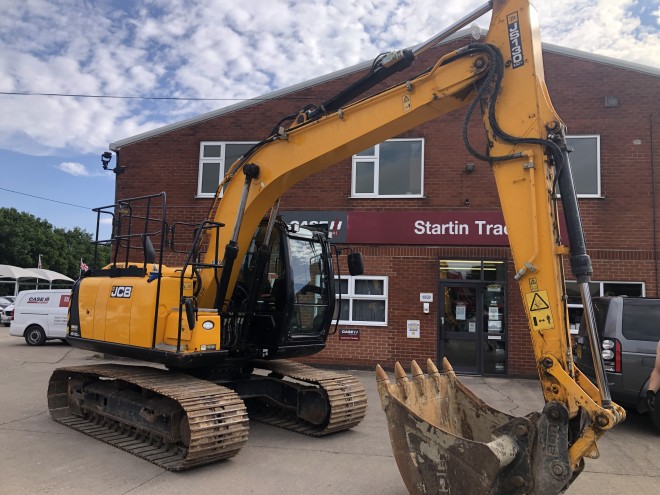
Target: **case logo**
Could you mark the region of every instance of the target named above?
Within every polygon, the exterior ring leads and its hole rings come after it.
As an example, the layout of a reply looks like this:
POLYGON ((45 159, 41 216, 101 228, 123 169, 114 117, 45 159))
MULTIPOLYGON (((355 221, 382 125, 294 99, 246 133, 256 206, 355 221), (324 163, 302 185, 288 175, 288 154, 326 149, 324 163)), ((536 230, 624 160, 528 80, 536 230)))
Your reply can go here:
POLYGON ((524 58, 522 46, 518 14, 519 13, 515 12, 514 13, 507 15, 508 31, 509 41, 510 47, 512 68, 514 69, 524 65, 524 58))
POLYGON ((117 298, 130 298, 131 296, 132 290, 132 286, 113 286, 112 289, 110 297, 117 298))
POLYGON ((51 297, 47 296, 32 296, 28 297, 27 302, 29 304, 48 304, 51 297))

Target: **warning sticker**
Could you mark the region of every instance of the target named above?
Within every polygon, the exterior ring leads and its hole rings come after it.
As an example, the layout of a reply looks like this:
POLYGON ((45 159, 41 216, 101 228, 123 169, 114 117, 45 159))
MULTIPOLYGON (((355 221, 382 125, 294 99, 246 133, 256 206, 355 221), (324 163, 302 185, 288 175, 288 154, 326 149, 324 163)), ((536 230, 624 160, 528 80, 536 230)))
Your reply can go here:
POLYGON ((531 302, 529 302, 529 307, 530 311, 540 311, 545 310, 550 308, 547 302, 548 297, 547 296, 547 291, 540 291, 532 294, 528 294, 527 297, 528 301, 530 301, 530 297, 531 295, 531 302))
POLYGON ((546 290, 542 290, 540 291, 527 293, 525 296, 532 326, 536 330, 542 330, 554 328, 554 323, 549 304, 549 298, 546 290))

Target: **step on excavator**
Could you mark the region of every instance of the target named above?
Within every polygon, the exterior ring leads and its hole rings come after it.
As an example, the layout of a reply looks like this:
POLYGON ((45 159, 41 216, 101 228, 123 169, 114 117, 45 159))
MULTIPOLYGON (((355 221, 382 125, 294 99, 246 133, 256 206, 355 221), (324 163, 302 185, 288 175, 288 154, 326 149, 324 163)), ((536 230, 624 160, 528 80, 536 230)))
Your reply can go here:
MULTIPOLYGON (((445 360, 439 370, 429 361, 426 374, 413 362, 411 379, 397 362, 393 383, 380 367, 376 375, 396 461, 411 494, 454 493, 562 493, 582 470, 585 457, 597 457, 597 438, 626 417, 624 411, 611 401, 600 356, 595 386, 573 365, 565 304, 562 259, 567 255, 581 291, 594 349, 599 349, 588 287, 592 269, 586 249, 565 139, 565 126, 553 108, 545 85, 537 17, 527 0, 492 0, 420 46, 379 55, 368 73, 332 98, 280 119, 270 135, 246 151, 231 167, 219 185, 209 216, 198 224, 167 223, 165 193, 127 199, 95 210, 100 218, 112 218, 112 237, 94 242, 113 246, 111 264, 90 269, 73 286, 66 339, 74 347, 143 361, 149 365, 105 364, 55 369, 49 383, 48 402, 51 417, 61 423, 170 470, 181 470, 234 456, 247 441, 248 417, 315 437, 353 428, 365 417, 367 403, 363 386, 348 374, 319 370, 292 360, 322 351, 338 310, 329 230, 285 224, 278 214, 281 195, 303 179, 376 144, 457 109, 466 108, 462 139, 472 155, 491 164, 506 224, 546 406, 541 412, 518 419, 490 408, 461 384, 445 360), (492 16, 485 42, 475 41, 438 59, 434 65, 404 82, 376 92, 386 78, 411 66, 420 54, 491 10, 492 16), (480 152, 472 143, 468 125, 476 108, 481 111, 487 146, 480 152), (560 243, 557 196, 561 196, 569 246, 560 243), (184 265, 175 268, 164 264, 165 251, 179 253, 184 265)), ((364 272, 360 253, 350 253, 346 262, 353 276, 364 272)))

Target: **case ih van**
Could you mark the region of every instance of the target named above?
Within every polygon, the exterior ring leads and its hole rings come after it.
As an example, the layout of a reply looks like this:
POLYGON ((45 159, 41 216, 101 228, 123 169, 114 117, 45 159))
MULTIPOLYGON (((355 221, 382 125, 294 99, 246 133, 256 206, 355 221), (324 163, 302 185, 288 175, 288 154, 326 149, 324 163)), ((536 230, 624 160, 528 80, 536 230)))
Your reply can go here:
POLYGON ((10 335, 24 338, 28 345, 37 346, 43 345, 49 339, 65 339, 68 309, 71 297, 71 289, 55 289, 51 290, 32 290, 20 292, 16 299, 13 315, 10 325, 10 335))

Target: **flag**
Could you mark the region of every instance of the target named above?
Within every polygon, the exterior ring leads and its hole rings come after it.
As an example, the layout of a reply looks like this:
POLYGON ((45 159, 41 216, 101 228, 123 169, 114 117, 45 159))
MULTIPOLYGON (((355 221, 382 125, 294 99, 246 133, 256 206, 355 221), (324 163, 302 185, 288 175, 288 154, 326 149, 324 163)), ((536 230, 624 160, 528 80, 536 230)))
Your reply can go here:
POLYGON ((88 270, 88 267, 83 261, 81 257, 80 266, 80 270, 83 272, 88 270))
POLYGON ((42 269, 42 265, 41 254, 39 254, 38 257, 38 263, 37 267, 38 269, 42 269))

